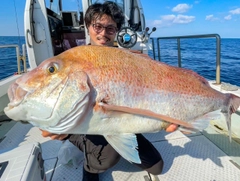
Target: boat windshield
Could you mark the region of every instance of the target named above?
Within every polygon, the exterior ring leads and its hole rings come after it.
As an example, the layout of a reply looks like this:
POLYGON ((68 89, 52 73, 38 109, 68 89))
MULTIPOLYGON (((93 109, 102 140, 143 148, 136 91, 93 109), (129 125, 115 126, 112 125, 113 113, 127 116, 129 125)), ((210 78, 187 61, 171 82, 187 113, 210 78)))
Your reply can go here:
MULTIPOLYGON (((109 0, 116 3, 123 9, 124 9, 124 0, 109 0)), ((107 0, 91 0, 91 4, 98 3, 103 3, 107 0)))
MULTIPOLYGON (((61 11, 63 11, 62 7, 64 7, 64 11, 69 11, 73 10, 70 8, 75 7, 79 9, 77 10, 82 10, 82 2, 83 0, 72 1, 64 0, 45 0, 46 6, 46 7, 59 15, 61 14, 61 11)), ((124 0, 109 0, 116 3, 123 9, 124 9, 124 0)), ((89 0, 90 4, 99 3, 103 3, 107 0, 89 0)))

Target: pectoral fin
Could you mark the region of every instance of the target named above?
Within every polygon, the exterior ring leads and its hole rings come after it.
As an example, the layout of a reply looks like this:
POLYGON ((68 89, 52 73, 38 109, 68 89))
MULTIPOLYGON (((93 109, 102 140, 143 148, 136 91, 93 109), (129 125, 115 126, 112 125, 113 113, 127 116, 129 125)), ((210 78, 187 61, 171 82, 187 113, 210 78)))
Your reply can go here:
POLYGON ((112 147, 124 158, 130 162, 138 163, 140 164, 141 162, 138 152, 136 148, 138 147, 137 138, 136 140, 136 135, 132 134, 122 134, 118 135, 104 135, 105 138, 112 147))
POLYGON ((100 107, 101 105, 103 109, 109 111, 114 111, 123 112, 125 113, 138 115, 145 116, 158 119, 164 121, 178 125, 180 125, 184 127, 192 129, 193 128, 192 124, 179 120, 172 118, 168 116, 156 113, 153 112, 148 110, 136 108, 133 108, 121 106, 110 105, 100 102, 102 103, 98 103, 100 107))

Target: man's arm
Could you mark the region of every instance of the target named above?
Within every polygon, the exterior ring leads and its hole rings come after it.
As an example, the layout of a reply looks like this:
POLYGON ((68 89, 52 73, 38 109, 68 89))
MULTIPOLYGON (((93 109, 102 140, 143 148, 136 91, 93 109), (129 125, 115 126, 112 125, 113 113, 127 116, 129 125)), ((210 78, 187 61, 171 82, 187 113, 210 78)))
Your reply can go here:
MULTIPOLYGON (((47 131, 39 129, 42 131, 42 136, 45 137, 49 137, 53 140, 63 140, 67 139, 69 135, 67 134, 57 134, 51 133, 47 131)), ((179 125, 174 124, 170 124, 166 129, 165 131, 168 132, 173 132, 177 130, 178 126, 179 125)))

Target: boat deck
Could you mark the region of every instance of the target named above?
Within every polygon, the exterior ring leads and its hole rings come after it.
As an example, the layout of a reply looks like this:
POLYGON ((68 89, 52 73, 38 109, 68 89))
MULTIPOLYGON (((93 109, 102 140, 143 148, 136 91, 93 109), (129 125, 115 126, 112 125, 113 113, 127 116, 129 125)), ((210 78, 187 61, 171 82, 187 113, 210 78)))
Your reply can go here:
MULTIPOLYGON (((146 138, 148 138, 160 152, 165 163, 164 166, 163 173, 153 179, 163 181, 184 181, 188 180, 201 181, 225 181, 227 180, 236 181, 240 180, 240 170, 239 163, 237 164, 240 158, 240 145, 235 142, 229 143, 234 148, 233 150, 229 147, 232 152, 228 152, 228 155, 212 142, 208 139, 209 135, 214 136, 216 140, 225 140, 229 142, 228 137, 217 132, 214 132, 214 127, 210 125, 204 132, 193 134, 186 136, 179 131, 176 131, 172 133, 167 133, 164 131, 157 133, 145 134, 146 138)), ((58 163, 58 151, 61 147, 62 143, 63 142, 42 137, 39 129, 28 124, 17 123, 12 121, 6 122, 0 126, 0 131, 2 138, 0 144, 0 149, 1 153, 0 157, 1 162, 6 150, 6 154, 10 150, 19 149, 34 142, 38 142, 41 144, 42 154, 47 181, 66 181, 64 180, 72 181, 81 180, 82 176, 82 166, 84 157, 82 156, 80 164, 76 167, 69 163, 66 165, 62 165, 58 163), (2 131, 5 130, 6 134, 2 131)), ((104 173, 100 174, 100 181, 124 181, 147 181, 148 180, 147 172, 142 170, 123 159, 121 159, 118 164, 104 173)), ((7 180, 12 180, 17 181, 14 177, 9 176, 7 180)), ((22 157, 20 153, 17 157, 22 157)), ((11 158, 7 158, 11 163, 11 158)))

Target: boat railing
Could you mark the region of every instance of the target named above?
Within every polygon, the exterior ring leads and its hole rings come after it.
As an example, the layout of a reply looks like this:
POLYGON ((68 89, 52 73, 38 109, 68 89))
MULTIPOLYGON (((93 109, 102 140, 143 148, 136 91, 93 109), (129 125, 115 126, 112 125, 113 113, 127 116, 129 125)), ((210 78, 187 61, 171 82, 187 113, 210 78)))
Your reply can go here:
POLYGON ((16 52, 17 64, 18 69, 17 74, 25 73, 27 72, 26 57, 26 51, 24 43, 22 46, 22 55, 20 54, 20 50, 19 45, 12 44, 14 45, 0 45, 0 48, 16 48, 16 52), (21 67, 21 62, 23 66, 23 68, 21 68, 21 67))
POLYGON ((160 44, 160 40, 167 39, 175 39, 177 40, 178 58, 178 66, 181 67, 181 47, 180 40, 183 39, 200 38, 216 38, 216 84, 220 84, 221 83, 220 78, 220 61, 221 43, 221 39, 220 35, 216 34, 204 34, 200 35, 196 35, 178 36, 164 37, 150 38, 152 41, 153 57, 155 60, 157 56, 158 58, 158 60, 161 61, 160 44), (157 53, 156 55, 155 46, 155 42, 154 40, 158 41, 157 42, 157 53))

